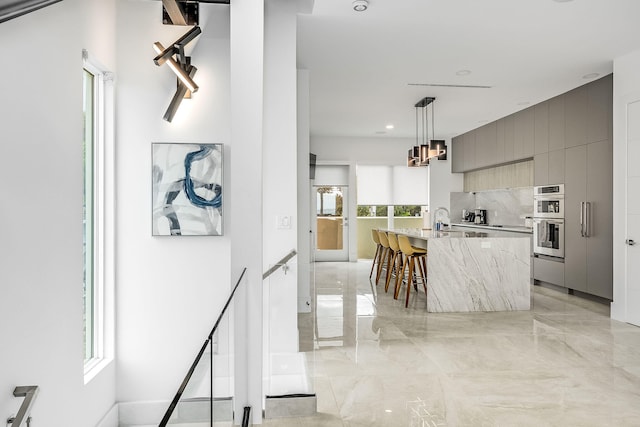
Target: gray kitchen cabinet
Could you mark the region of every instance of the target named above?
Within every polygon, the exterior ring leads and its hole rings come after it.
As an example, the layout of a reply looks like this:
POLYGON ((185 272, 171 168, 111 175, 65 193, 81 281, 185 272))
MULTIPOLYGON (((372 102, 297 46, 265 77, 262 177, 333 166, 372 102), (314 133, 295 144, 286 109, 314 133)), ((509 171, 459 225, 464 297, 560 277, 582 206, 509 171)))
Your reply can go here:
POLYGON ((555 184, 560 184, 565 182, 565 149, 560 149, 548 152, 548 184, 552 185, 555 184))
POLYGON ((565 168, 565 150, 557 150, 534 155, 534 185, 546 185, 561 184, 565 182, 565 176, 564 172, 565 168))
POLYGON ((462 136, 458 136, 453 138, 451 143, 452 147, 451 154, 451 171, 454 173, 459 173, 464 172, 464 147, 463 145, 464 141, 462 136))
POLYGON ((504 161, 509 162, 515 160, 514 152, 515 128, 515 115, 513 114, 504 118, 504 161))
POLYGON ((607 140, 594 143, 568 148, 565 154, 565 287, 605 298, 612 299, 612 270, 613 266, 612 249, 612 186, 613 182, 612 149, 611 141, 607 140), (582 235, 581 217, 586 224, 584 228, 586 235, 582 235))
POLYGON ((537 257, 533 257, 533 275, 534 279, 560 286, 565 286, 564 277, 564 263, 548 259, 537 257))
POLYGON ((468 171, 472 170, 476 168, 476 135, 475 131, 471 131, 464 134, 464 170, 468 171))
POLYGON ((613 281, 613 214, 612 210, 613 204, 612 198, 613 176, 612 144, 610 139, 587 145, 587 200, 590 204, 589 219, 589 235, 587 239, 587 288, 589 293, 609 299, 613 299, 612 285, 613 281))
POLYGON ((565 287, 572 289, 587 292, 587 270, 586 266, 587 256, 586 240, 581 234, 581 227, 582 203, 586 201, 587 195, 586 187, 587 177, 587 146, 578 146, 566 149, 565 164, 565 287))
POLYGON ((534 155, 534 186, 545 185, 549 185, 549 178, 548 180, 549 173, 549 153, 543 153, 534 155))
POLYGON ((474 130, 475 136, 475 168, 482 168, 488 165, 486 157, 486 133, 485 128, 486 127, 482 126, 474 130))
POLYGON ((583 85, 564 94, 565 108, 565 148, 575 147, 573 146, 583 145, 587 143, 587 137, 588 121, 587 106, 588 100, 587 85, 583 85))
POLYGON ((546 101, 534 106, 534 155, 549 152, 549 102, 546 101))
POLYGON ((495 155, 495 164, 501 164, 505 162, 505 118, 502 118, 496 121, 496 132, 495 155))
POLYGON ((564 95, 560 95, 549 100, 549 142, 548 140, 549 151, 559 150, 565 148, 565 110, 564 95))
POLYGON ((592 83, 587 86, 587 142, 597 142, 605 140, 612 140, 612 108, 613 102, 612 98, 613 90, 613 79, 611 74, 592 83))
POLYGON ((515 114, 515 120, 514 124, 515 128, 514 135, 514 160, 524 159, 526 158, 533 157, 534 151, 534 130, 535 126, 534 119, 534 108, 530 107, 515 114))
POLYGON ((476 168, 481 168, 491 166, 496 164, 495 158, 496 148, 496 139, 497 135, 496 130, 496 122, 492 122, 477 129, 476 134, 476 139, 475 143, 476 149, 476 168))

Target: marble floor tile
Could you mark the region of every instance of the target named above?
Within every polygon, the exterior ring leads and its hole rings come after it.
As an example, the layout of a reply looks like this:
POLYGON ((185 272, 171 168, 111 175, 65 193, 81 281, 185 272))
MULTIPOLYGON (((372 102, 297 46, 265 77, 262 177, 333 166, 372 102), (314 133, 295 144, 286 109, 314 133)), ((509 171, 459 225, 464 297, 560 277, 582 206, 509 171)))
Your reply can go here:
POLYGON ((312 374, 318 401, 318 414, 311 417, 265 420, 266 426, 382 426, 386 427, 459 426, 640 426, 640 328, 610 319, 607 305, 551 289, 531 286, 531 311, 480 313, 427 313, 425 292, 412 292, 409 307, 384 291, 383 279, 377 287, 369 279, 370 262, 352 263, 315 263, 315 293, 312 313, 300 315, 300 342, 313 364, 312 374))

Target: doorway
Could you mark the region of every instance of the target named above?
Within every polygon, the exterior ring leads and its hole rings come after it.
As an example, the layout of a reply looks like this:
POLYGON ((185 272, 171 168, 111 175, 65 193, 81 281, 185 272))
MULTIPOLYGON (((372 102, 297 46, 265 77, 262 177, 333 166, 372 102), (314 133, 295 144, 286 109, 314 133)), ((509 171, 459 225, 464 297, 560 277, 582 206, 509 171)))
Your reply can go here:
POLYGON ((315 213, 315 219, 313 223, 315 230, 315 236, 314 249, 316 261, 349 261, 349 235, 348 228, 349 226, 347 214, 348 208, 348 186, 314 186, 312 198, 314 206, 311 211, 315 213))
POLYGON ((626 175, 627 188, 626 201, 626 248, 625 252, 626 264, 627 316, 627 322, 635 325, 640 326, 640 279, 640 225, 638 220, 640 216, 640 175, 637 165, 637 160, 640 154, 640 98, 627 103, 627 113, 626 152, 627 156, 626 175))

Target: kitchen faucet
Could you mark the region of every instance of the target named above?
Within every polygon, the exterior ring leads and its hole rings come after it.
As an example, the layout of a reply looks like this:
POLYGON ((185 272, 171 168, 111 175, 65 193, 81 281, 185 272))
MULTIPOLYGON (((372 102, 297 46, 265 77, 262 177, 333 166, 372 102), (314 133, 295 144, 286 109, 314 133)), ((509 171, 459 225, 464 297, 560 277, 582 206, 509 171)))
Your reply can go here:
POLYGON ((444 211, 446 214, 447 220, 449 223, 449 217, 450 217, 448 209, 444 207, 438 207, 434 212, 433 219, 432 230, 436 230, 436 225, 438 216, 441 211, 444 211))

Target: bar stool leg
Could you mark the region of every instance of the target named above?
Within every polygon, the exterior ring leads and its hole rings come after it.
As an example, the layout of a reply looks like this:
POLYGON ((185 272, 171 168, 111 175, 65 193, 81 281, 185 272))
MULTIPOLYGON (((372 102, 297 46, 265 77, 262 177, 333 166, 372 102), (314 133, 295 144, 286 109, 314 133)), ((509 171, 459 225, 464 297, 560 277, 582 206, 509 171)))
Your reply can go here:
POLYGON ((406 299, 405 304, 405 308, 408 307, 411 286, 413 285, 414 280, 413 275, 415 267, 415 257, 413 256, 409 256, 410 260, 409 269, 409 273, 407 281, 406 299))
POLYGON ((401 288, 404 281, 404 277, 405 271, 408 265, 409 257, 408 255, 404 255, 400 273, 396 278, 396 282, 394 292, 394 299, 398 299, 401 288))
POLYGON ((376 244, 376 251, 373 260, 372 264, 369 278, 371 279, 373 274, 374 268, 377 262, 379 265, 379 258, 382 246, 378 244, 377 246, 376 244))

